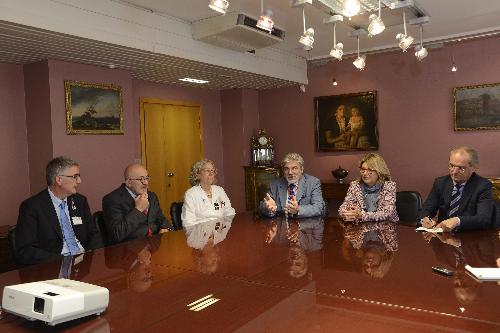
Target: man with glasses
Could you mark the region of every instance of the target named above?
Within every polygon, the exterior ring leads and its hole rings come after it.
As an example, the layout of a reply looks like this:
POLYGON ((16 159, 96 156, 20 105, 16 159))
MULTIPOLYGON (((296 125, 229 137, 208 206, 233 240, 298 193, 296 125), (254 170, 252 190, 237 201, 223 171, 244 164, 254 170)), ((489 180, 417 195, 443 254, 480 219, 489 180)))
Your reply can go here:
POLYGON ((77 188, 81 183, 79 163, 67 157, 57 157, 50 161, 46 168, 46 179, 48 188, 24 201, 19 208, 19 215, 14 237, 14 256, 20 264, 34 264, 50 260, 56 257, 73 255, 97 248, 102 247, 102 240, 98 230, 93 220, 87 200, 83 195, 77 193, 77 188))
POLYGON ((174 229, 167 220, 164 215, 159 204, 159 200, 154 192, 148 191, 148 187, 150 178, 146 169, 141 164, 132 164, 127 167, 124 172, 124 183, 119 187, 104 197, 102 203, 103 211, 103 215, 108 234, 111 242, 116 243, 122 242, 131 239, 140 238, 166 232, 174 229))
POLYGON ((285 213, 291 216, 298 217, 306 217, 323 216, 325 205, 322 195, 320 179, 304 173, 304 160, 298 153, 289 153, 283 158, 282 165, 284 177, 278 179, 270 184, 270 189, 260 204, 260 213, 264 216, 271 217, 278 213, 285 213))
POLYGON ((445 231, 456 231, 480 229, 489 229, 492 225, 492 214, 493 210, 492 189, 492 183, 478 175, 474 172, 477 166, 478 160, 478 155, 475 150, 467 147, 459 147, 450 151, 449 164, 449 175, 440 177, 436 179, 429 195, 423 206, 422 220, 421 221, 422 226, 429 228, 440 227, 445 231), (437 221, 435 218, 437 213, 437 221))

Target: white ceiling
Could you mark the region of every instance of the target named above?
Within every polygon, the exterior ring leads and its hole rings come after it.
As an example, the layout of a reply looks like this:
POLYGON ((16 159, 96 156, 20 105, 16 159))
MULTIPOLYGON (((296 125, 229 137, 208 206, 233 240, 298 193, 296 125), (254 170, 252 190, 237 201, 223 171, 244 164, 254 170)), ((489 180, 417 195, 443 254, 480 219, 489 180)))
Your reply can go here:
MULTIPOLYGON (((461 37, 481 35, 487 32, 500 32, 500 0, 414 0, 430 17, 430 23, 424 24, 424 41, 456 40, 461 37)), ((333 42, 333 29, 331 25, 326 25, 322 23, 327 14, 312 6, 306 6, 306 23, 315 29, 315 41, 313 50, 308 54, 300 48, 297 41, 303 30, 302 25, 301 10, 297 8, 291 8, 288 0, 264 0, 264 8, 272 10, 276 26, 286 31, 285 41, 276 47, 310 59, 314 59, 327 57, 333 42)), ((192 22, 219 14, 208 7, 209 0, 128 0, 121 1, 175 17, 186 22, 192 22)), ((372 37, 362 37, 360 43, 361 50, 374 50, 392 48, 396 47, 395 35, 403 30, 401 17, 400 25, 388 27, 382 34, 372 37)), ((229 11, 241 11, 251 16, 258 18, 260 11, 260 0, 228 0, 230 4, 229 11)), ((337 41, 344 43, 344 53, 355 53, 356 45, 356 39, 348 36, 348 32, 354 30, 343 24, 338 24, 337 29, 337 41)), ((408 26, 408 33, 415 37, 419 36, 418 26, 408 26)), ((368 14, 363 16, 367 21, 368 14)))
MULTIPOLYGON (((299 83, 308 83, 304 58, 313 63, 321 63, 331 59, 328 54, 333 42, 333 30, 331 25, 323 25, 323 20, 328 14, 313 6, 306 6, 306 25, 315 28, 314 49, 308 53, 301 49, 297 41, 302 33, 301 8, 291 8, 287 0, 264 0, 264 7, 272 10, 276 26, 286 31, 285 41, 274 46, 259 50, 255 56, 221 49, 192 39, 189 23, 219 14, 208 8, 208 0, 70 0, 0 0, 0 62, 24 64, 47 59, 56 59, 128 70, 136 78, 162 83, 189 86, 197 85, 178 81, 182 77, 193 77, 210 79, 210 83, 203 86, 214 89, 247 88, 263 89, 287 86, 299 83)), ((430 17, 430 23, 424 24, 424 41, 428 43, 446 42, 500 33, 500 0, 414 0, 430 17)), ((378 52, 384 50, 396 49, 395 35, 403 30, 393 12, 386 8, 381 17, 396 21, 396 25, 388 27, 382 34, 371 38, 363 36, 360 43, 362 52, 378 52)), ((260 0, 229 0, 231 11, 243 12, 257 18, 260 11, 260 0)), ((337 42, 344 42, 344 54, 353 54, 356 50, 356 39, 347 35, 353 29, 341 23, 337 28, 337 42)), ((409 26, 409 34, 418 37, 418 27, 409 26)), ((350 22, 366 22, 368 13, 350 22)), ((343 0, 320 0, 335 2, 343 0)), ((385 2, 396 0, 381 0, 385 2)))

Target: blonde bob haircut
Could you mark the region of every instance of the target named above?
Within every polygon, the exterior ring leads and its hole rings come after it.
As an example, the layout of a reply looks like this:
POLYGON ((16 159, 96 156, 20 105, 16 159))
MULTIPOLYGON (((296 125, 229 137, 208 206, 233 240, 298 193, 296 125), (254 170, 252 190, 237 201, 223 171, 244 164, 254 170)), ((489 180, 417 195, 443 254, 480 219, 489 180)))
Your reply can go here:
POLYGON ((191 185, 191 186, 195 186, 199 184, 200 183, 199 176, 200 175, 203 168, 206 164, 212 164, 214 168, 215 172, 215 174, 217 174, 217 170, 215 164, 212 160, 208 159, 203 159, 194 163, 192 167, 191 168, 188 178, 188 180, 191 185))
MULTIPOLYGON (((386 181, 390 181, 391 177, 389 169, 386 163, 382 157, 378 154, 374 153, 369 153, 362 158, 359 162, 358 166, 360 169, 365 162, 369 169, 373 170, 377 173, 378 177, 377 183, 382 184, 386 181)), ((359 181, 362 181, 360 177, 359 181)))

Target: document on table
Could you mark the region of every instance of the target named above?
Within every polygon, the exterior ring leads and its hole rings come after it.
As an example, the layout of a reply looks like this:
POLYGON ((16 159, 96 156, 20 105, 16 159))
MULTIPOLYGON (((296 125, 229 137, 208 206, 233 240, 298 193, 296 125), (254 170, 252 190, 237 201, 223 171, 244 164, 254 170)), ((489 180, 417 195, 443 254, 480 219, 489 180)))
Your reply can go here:
POLYGON ((464 266, 468 272, 475 277, 480 280, 487 281, 500 281, 500 268, 474 268, 468 265, 464 266))
POLYGON ((443 233, 443 229, 441 228, 431 228, 419 227, 415 229, 417 230, 415 231, 421 231, 435 233, 443 233))

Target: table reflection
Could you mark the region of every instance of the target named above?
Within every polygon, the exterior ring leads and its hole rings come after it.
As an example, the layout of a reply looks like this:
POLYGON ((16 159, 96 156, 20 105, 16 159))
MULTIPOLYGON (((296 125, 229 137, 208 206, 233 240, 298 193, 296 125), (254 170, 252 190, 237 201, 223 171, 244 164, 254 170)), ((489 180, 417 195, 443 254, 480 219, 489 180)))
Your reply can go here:
POLYGON ((219 266, 220 258, 220 250, 218 244, 226 239, 231 226, 234 215, 215 219, 202 220, 198 223, 192 226, 186 227, 185 232, 187 245, 192 248, 193 263, 196 270, 204 274, 211 274, 216 272, 219 266))
MULTIPOLYGON (((161 236, 156 235, 145 239, 139 239, 128 242, 122 246, 115 246, 104 248, 105 263, 108 268, 121 269, 126 273, 124 277, 126 279, 125 287, 137 292, 143 292, 150 289, 153 279, 151 255, 161 246, 161 236)), ((122 283, 116 283, 117 289, 123 289, 122 283)), ((114 286, 106 286, 109 288, 114 286)))

